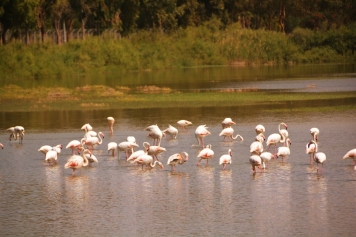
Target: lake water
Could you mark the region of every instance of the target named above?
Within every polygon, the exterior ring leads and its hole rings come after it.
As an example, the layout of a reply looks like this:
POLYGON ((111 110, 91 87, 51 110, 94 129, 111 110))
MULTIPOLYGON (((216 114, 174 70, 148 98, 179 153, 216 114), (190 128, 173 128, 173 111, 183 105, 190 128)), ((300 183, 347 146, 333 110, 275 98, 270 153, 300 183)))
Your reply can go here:
MULTIPOLYGON (((291 103, 282 112, 270 112, 253 108, 231 107, 189 109, 185 108, 124 110, 62 111, 19 113, 0 113, 0 141, 4 146, 0 153, 0 236, 293 236, 354 236, 356 174, 350 160, 342 160, 343 154, 356 147, 355 110, 314 112, 298 112, 291 103), (168 150, 159 156, 165 166, 163 170, 157 168, 145 169, 126 162, 122 152, 119 158, 107 154, 107 144, 112 141, 119 143, 129 136, 135 136, 141 150, 143 141, 152 142, 144 128, 155 123, 163 130, 170 125, 177 126, 176 121, 186 119, 193 123, 188 132, 180 131, 176 140, 164 138, 160 144, 168 150), (64 148, 59 156, 59 165, 51 165, 44 162, 44 155, 37 150, 42 146, 61 144, 65 147, 72 139, 80 140, 85 133, 79 128, 86 123, 90 123, 96 131, 102 131, 105 135, 104 142, 93 151, 99 162, 77 171, 75 177, 64 166, 72 151, 64 148), (291 155, 283 162, 279 159, 271 161, 268 169, 264 172, 253 173, 249 161, 249 147, 255 137, 254 126, 262 123, 266 128, 266 135, 277 132, 280 121, 287 123, 291 144, 291 155), (309 156, 305 154, 305 146, 311 138, 309 130, 312 126, 320 128, 319 149, 327 155, 324 174, 316 174, 316 166, 309 166, 309 156), (201 148, 190 146, 197 143, 194 136, 195 127, 206 123, 211 133, 205 140, 205 144, 211 144, 215 154, 207 167, 204 161, 197 167, 197 155, 201 148), (233 127, 236 134, 243 135, 244 141, 224 141, 220 136, 222 119, 229 116, 237 123, 233 127), (177 167, 177 173, 172 173, 166 163, 169 156, 184 151, 189 153, 189 162, 177 167), (5 130, 14 125, 23 125, 27 131, 22 145, 15 141, 8 141, 9 135, 5 130), (232 163, 224 172, 219 164, 219 157, 227 152, 229 148, 233 151, 232 163), (115 117, 114 134, 110 137, 106 119, 109 115, 115 117)), ((294 81, 316 80, 324 85, 323 80, 333 80, 334 85, 340 85, 333 75, 341 72, 318 73, 306 78, 297 73, 288 79, 294 81)), ((288 83, 267 75, 273 79, 262 81, 267 85, 280 82, 274 85, 286 90, 297 89, 288 87, 288 83)), ((344 72, 348 75, 337 79, 354 86, 355 72, 344 72)), ((222 82, 214 78, 215 84, 236 83, 232 80, 222 82)))

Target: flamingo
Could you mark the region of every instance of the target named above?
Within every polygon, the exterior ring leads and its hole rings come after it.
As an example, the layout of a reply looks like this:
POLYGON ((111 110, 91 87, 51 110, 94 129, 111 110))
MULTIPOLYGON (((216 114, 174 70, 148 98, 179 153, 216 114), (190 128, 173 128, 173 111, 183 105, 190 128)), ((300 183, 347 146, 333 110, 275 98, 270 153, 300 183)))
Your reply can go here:
POLYGON ((311 127, 310 132, 313 138, 313 140, 317 142, 318 140, 319 133, 319 129, 317 128, 312 128, 311 127))
POLYGON ((84 124, 81 128, 81 129, 87 131, 85 132, 89 131, 92 131, 93 129, 93 127, 88 123, 86 124, 84 124))
POLYGON ((3 150, 4 147, 2 143, 0 143, 0 146, 3 150))
POLYGON ((148 142, 144 142, 143 144, 144 150, 139 150, 132 153, 127 160, 129 162, 134 163, 136 159, 140 156, 144 154, 148 154, 148 152, 150 145, 148 142))
POLYGON ((169 126, 167 129, 163 130, 163 133, 168 133, 166 134, 170 135, 171 139, 175 139, 177 138, 178 130, 178 129, 170 125, 169 126))
POLYGON ((135 163, 142 165, 142 169, 143 171, 143 166, 146 165, 146 167, 151 166, 149 167, 154 168, 157 163, 161 168, 162 169, 164 168, 163 164, 160 162, 156 160, 157 161, 153 162, 153 157, 147 154, 144 154, 135 159, 135 163))
POLYGON ((72 171, 72 176, 74 176, 76 170, 83 167, 88 166, 89 162, 86 156, 86 154, 90 154, 91 156, 91 151, 82 147, 81 146, 80 150, 84 150, 81 155, 82 156, 76 155, 71 156, 67 162, 64 166, 65 169, 70 168, 74 171, 72 171))
POLYGON ((256 167, 260 169, 261 171, 262 161, 262 160, 260 156, 256 154, 254 154, 250 156, 249 161, 252 167, 253 173, 256 173, 256 167))
POLYGON ((356 162, 356 148, 354 149, 353 149, 347 152, 343 157, 343 159, 352 159, 352 165, 355 165, 354 170, 356 170, 356 164, 355 166, 356 162))
POLYGON ((167 165, 170 165, 171 167, 171 171, 175 172, 176 170, 176 166, 177 164, 182 165, 186 162, 188 161, 188 156, 189 156, 187 152, 182 152, 181 154, 177 153, 172 155, 168 158, 167 165))
POLYGON ((15 127, 11 127, 6 130, 6 131, 10 132, 10 136, 9 139, 11 142, 12 137, 14 140, 17 140, 17 137, 15 135, 15 127))
POLYGON ((290 155, 290 150, 289 146, 291 145, 291 141, 288 137, 285 142, 286 144, 286 146, 280 147, 278 148, 277 157, 278 158, 279 156, 282 157, 282 162, 284 162, 284 159, 288 156, 290 155))
POLYGON ((136 138, 133 136, 128 136, 126 140, 126 141, 134 143, 136 143, 136 138))
POLYGON ((118 148, 118 144, 115 142, 112 142, 108 143, 108 154, 111 150, 112 154, 112 156, 115 156, 116 154, 116 149, 118 148))
POLYGON ((46 153, 51 150, 55 148, 59 148, 59 153, 60 153, 62 148, 62 144, 59 144, 54 147, 48 146, 50 145, 45 145, 39 148, 38 151, 42 152, 45 156, 45 160, 46 158, 46 153))
POLYGON ((268 147, 268 150, 266 151, 269 151, 271 145, 274 145, 274 154, 275 156, 276 152, 277 143, 284 143, 286 145, 285 143, 286 137, 283 136, 284 133, 282 132, 281 134, 281 131, 280 126, 283 125, 284 127, 285 123, 280 123, 278 127, 279 133, 274 133, 269 136, 266 143, 268 147))
POLYGON ((152 138, 153 138, 154 141, 153 142, 154 145, 160 146, 160 144, 162 137, 165 137, 165 134, 161 131, 157 125, 152 125, 150 126, 145 129, 146 131, 150 131, 151 132, 147 135, 152 138))
POLYGON ((237 124, 230 118, 225 118, 222 122, 222 127, 223 129, 226 128, 230 127, 235 124, 237 124))
POLYGON ((268 152, 263 152, 259 155, 262 161, 262 166, 263 168, 267 168, 267 166, 268 162, 275 156, 272 153, 268 152))
POLYGON ((85 139, 92 137, 97 137, 98 135, 98 133, 94 131, 86 131, 86 132, 84 136, 85 139))
POLYGON ((102 144, 103 140, 104 136, 105 137, 103 133, 102 132, 98 132, 98 137, 89 137, 81 139, 81 144, 84 145, 90 146, 93 150, 94 148, 94 146, 102 144))
MULTIPOLYGON (((323 173, 324 169, 324 162, 326 161, 326 157, 325 153, 321 152, 318 152, 314 151, 313 156, 314 161, 317 163, 317 173, 319 172, 319 167, 318 165, 320 164, 322 165, 321 169, 321 173, 323 173)), ((310 143, 314 143, 315 145, 316 146, 317 146, 316 141, 312 140, 311 139, 310 143)))
POLYGON ((92 163, 96 163, 94 162, 98 163, 98 158, 97 160, 96 156, 91 153, 91 154, 88 153, 86 154, 85 155, 89 163, 87 164, 90 166, 92 166, 92 163))
POLYGON ((14 129, 15 140, 19 138, 19 144, 23 144, 22 143, 24 137, 25 129, 21 126, 15 126, 14 129))
POLYGON ((219 165, 223 165, 223 170, 225 170, 227 164, 231 164, 232 154, 232 152, 230 148, 228 151, 228 154, 225 154, 221 156, 219 161, 219 165))
POLYGON ((229 139, 236 140, 239 136, 242 142, 244 140, 242 136, 238 134, 235 137, 233 136, 234 130, 232 127, 227 127, 223 129, 219 135, 220 136, 224 136, 223 142, 224 141, 226 137, 231 138, 229 139))
POLYGON ((78 155, 79 153, 79 148, 81 145, 80 141, 76 140, 73 140, 71 141, 67 144, 66 149, 72 149, 72 155, 74 155, 74 150, 77 149, 78 151, 78 155))
POLYGON ((252 156, 253 153, 257 153, 255 154, 260 155, 263 151, 263 142, 265 138, 263 134, 261 132, 260 134, 256 136, 256 141, 254 141, 250 146, 250 150, 252 156))
POLYGON ((135 147, 140 147, 135 143, 125 141, 123 142, 122 142, 118 144, 119 153, 120 155, 120 151, 124 151, 126 156, 126 161, 128 158, 128 154, 130 150, 132 155, 134 148, 135 147))
POLYGON ((113 125, 115 121, 116 120, 112 117, 107 117, 107 118, 109 125, 110 132, 111 136, 113 133, 113 125))
POLYGON ((201 159, 197 162, 197 166, 199 166, 202 159, 206 159, 207 161, 206 165, 208 165, 208 161, 213 157, 214 153, 214 151, 210 148, 212 148, 211 144, 210 144, 205 147, 205 148, 200 151, 197 157, 201 159))
POLYGON ((163 152, 167 150, 166 149, 160 146, 153 146, 149 145, 148 148, 148 155, 150 155, 158 160, 157 154, 158 155, 163 152))
POLYGON ((179 127, 181 127, 184 132, 184 130, 188 131, 187 126, 192 125, 192 122, 185 120, 179 120, 177 123, 179 127))
POLYGON ((45 154, 45 161, 49 162, 49 163, 53 162, 54 163, 59 163, 57 162, 58 156, 58 155, 61 151, 61 147, 58 147, 56 146, 54 147, 45 154))
POLYGON ((204 147, 204 137, 205 137, 211 134, 207 129, 206 125, 201 125, 199 126, 198 126, 195 132, 195 136, 198 142, 198 145, 191 145, 194 146, 198 146, 202 145, 203 149, 204 147))
POLYGON ((308 142, 310 143, 307 143, 306 148, 306 154, 309 154, 310 158, 310 165, 313 165, 313 159, 314 153, 318 151, 318 147, 316 143, 312 142, 308 142))
POLYGON ((286 147, 286 140, 289 136, 288 130, 287 132, 288 126, 283 122, 279 124, 279 132, 284 139, 284 144, 286 147), (280 126, 284 126, 286 128, 284 129, 280 129, 280 126))
POLYGON ((259 133, 264 133, 265 131, 265 127, 262 125, 260 124, 256 126, 255 129, 256 135, 261 134, 259 133))

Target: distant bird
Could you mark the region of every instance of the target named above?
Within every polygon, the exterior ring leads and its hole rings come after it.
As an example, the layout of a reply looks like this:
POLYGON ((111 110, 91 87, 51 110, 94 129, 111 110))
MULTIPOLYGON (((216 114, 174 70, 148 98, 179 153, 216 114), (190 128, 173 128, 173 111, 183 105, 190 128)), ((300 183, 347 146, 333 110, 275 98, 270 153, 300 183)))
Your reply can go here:
POLYGON ((108 153, 111 152, 112 152, 112 156, 115 156, 116 155, 116 151, 118 147, 118 144, 115 142, 112 142, 108 143, 108 153))
POLYGON ((312 128, 311 127, 310 132, 313 138, 313 140, 317 142, 318 140, 319 133, 319 129, 317 128, 312 128))
POLYGON ((262 166, 263 168, 267 168, 269 161, 275 156, 272 153, 268 152, 263 152, 259 155, 262 161, 262 166))
POLYGON ((186 130, 184 131, 188 131, 187 126, 192 125, 192 122, 185 120, 180 120, 176 123, 180 126, 178 127, 181 127, 183 131, 186 130))
POLYGON ((256 167, 260 169, 261 171, 262 169, 262 160, 260 156, 256 154, 254 154, 250 156, 249 161, 252 167, 253 172, 256 173, 256 167))
MULTIPOLYGON (((74 155, 69 158, 67 162, 64 166, 65 169, 71 168, 73 170, 72 172, 72 176, 74 176, 76 170, 86 166, 88 166, 89 162, 86 156, 86 154, 91 154, 91 151, 87 149, 86 149, 83 151, 81 156, 77 155, 74 155)), ((85 149, 83 148, 81 147, 81 150, 85 149)))
POLYGON ((170 135, 171 139, 177 139, 178 129, 170 125, 169 126, 167 129, 163 130, 163 133, 170 135))
POLYGON ((223 136, 224 137, 223 141, 225 141, 226 136, 227 137, 231 139, 231 140, 235 140, 239 137, 241 140, 242 141, 244 140, 242 136, 238 134, 235 137, 233 136, 234 130, 232 127, 227 127, 223 129, 219 135, 219 136, 223 136))
MULTIPOLYGON (((313 154, 313 158, 316 163, 317 163, 317 173, 319 173, 319 167, 318 165, 320 164, 322 165, 321 169, 321 173, 323 173, 324 169, 324 162, 326 161, 326 157, 325 153, 321 152, 316 152, 316 150, 313 154)), ((311 140, 310 143, 315 143, 313 144, 317 145, 316 142, 317 141, 311 140)))
POLYGON ((263 134, 261 132, 260 134, 256 136, 256 141, 254 141, 250 146, 250 150, 252 156, 253 153, 257 153, 255 154, 260 155, 263 151, 263 142, 265 138, 263 134))
MULTIPOLYGON (((48 145, 45 145, 41 147, 37 150, 43 153, 46 159, 46 153, 51 150, 53 150, 54 147, 48 145)), ((62 144, 59 144, 55 146, 55 147, 60 149, 59 152, 60 153, 62 148, 62 144)))
POLYGON ((107 117, 107 118, 109 125, 110 132, 111 136, 113 133, 113 125, 115 121, 116 120, 112 117, 107 117))
POLYGON ((212 148, 211 144, 210 144, 205 147, 205 148, 200 151, 197 157, 200 158, 200 159, 197 164, 197 166, 200 165, 201 160, 204 159, 207 161, 206 164, 207 165, 208 165, 208 161, 213 157, 214 153, 214 151, 210 148, 212 148))
POLYGON ((105 136, 104 137, 104 133, 100 132, 98 132, 98 137, 88 137, 85 139, 86 138, 81 139, 81 144, 84 146, 85 145, 92 148, 91 149, 92 151, 94 148, 94 146, 102 144, 103 140, 105 136))
POLYGON ((175 172, 176 170, 176 166, 177 164, 182 165, 186 162, 188 161, 188 156, 189 156, 187 152, 182 152, 181 154, 177 153, 172 155, 168 158, 167 165, 170 165, 171 167, 171 171, 175 172))
POLYGON ((230 118, 225 118, 222 122, 222 127, 223 129, 226 128, 230 127, 235 124, 237 124, 230 118))
POLYGON ((256 126, 255 129, 256 135, 263 133, 262 134, 265 132, 265 127, 262 125, 260 124, 256 126))
POLYGON ((66 149, 68 149, 68 148, 72 150, 72 155, 74 155, 76 148, 78 152, 79 155, 79 148, 81 145, 80 141, 76 140, 73 140, 71 141, 67 144, 66 149))
POLYGON ((343 157, 343 159, 352 159, 352 165, 355 166, 354 168, 356 171, 356 148, 354 149, 353 149, 347 152, 343 157))
POLYGON ((287 137, 285 144, 286 142, 286 146, 280 147, 278 148, 277 157, 278 159, 278 157, 282 157, 282 162, 284 162, 284 159, 288 156, 290 155, 290 150, 289 146, 291 145, 291 140, 288 138, 287 137))
POLYGON ((231 164, 232 154, 232 152, 230 148, 228 151, 228 154, 225 154, 221 156, 219 161, 219 165, 223 165, 223 170, 225 170, 227 164, 231 164))
POLYGON ((197 141, 198 141, 198 144, 196 145, 191 145, 194 146, 198 146, 202 145, 203 149, 204 147, 204 138, 209 135, 211 134, 207 129, 206 125, 201 125, 199 126, 198 126, 195 132, 195 136, 197 141))
POLYGON ((306 148, 306 154, 309 154, 310 158, 310 165, 313 165, 313 159, 314 153, 318 151, 318 148, 317 143, 312 142, 308 142, 310 143, 307 143, 306 148))
POLYGON ((136 143, 124 141, 118 144, 119 156, 121 151, 125 152, 125 154, 126 160, 127 160, 129 156, 129 151, 132 154, 134 152, 134 148, 140 146, 136 144, 136 143))

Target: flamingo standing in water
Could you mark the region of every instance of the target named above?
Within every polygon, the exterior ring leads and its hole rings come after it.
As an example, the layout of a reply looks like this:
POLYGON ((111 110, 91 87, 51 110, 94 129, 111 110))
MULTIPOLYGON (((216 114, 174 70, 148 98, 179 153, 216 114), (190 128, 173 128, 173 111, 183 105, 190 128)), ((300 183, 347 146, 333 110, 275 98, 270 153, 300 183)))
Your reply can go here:
POLYGON ((210 144, 205 147, 205 148, 200 151, 197 157, 201 159, 197 162, 197 166, 199 166, 202 159, 206 159, 206 165, 208 165, 208 161, 213 157, 214 153, 214 151, 210 148, 212 148, 211 144, 210 144))
POLYGON ((167 129, 163 130, 163 133, 165 133, 169 135, 170 135, 171 139, 175 139, 177 138, 178 130, 178 129, 170 125, 169 126, 167 129))
POLYGON ((143 169, 144 164, 146 167, 146 169, 149 165, 152 168, 154 168, 157 163, 161 168, 162 169, 164 168, 163 164, 160 162, 156 160, 157 161, 153 162, 153 157, 147 154, 144 154, 135 159, 135 163, 140 164, 138 165, 142 165, 142 171, 143 169))
POLYGON ((137 158, 142 155, 147 154, 148 154, 148 152, 150 145, 148 142, 144 142, 143 145, 144 150, 143 148, 143 150, 139 150, 132 153, 127 160, 129 162, 134 163, 137 158))
POLYGON ((207 129, 206 125, 202 125, 198 126, 195 132, 195 136, 198 142, 198 144, 196 145, 191 145, 194 146, 198 146, 202 145, 202 148, 204 148, 204 137, 205 137, 211 134, 207 129))
POLYGON ((61 147, 53 147, 52 149, 48 151, 45 155, 45 161, 49 162, 50 163, 59 163, 57 162, 58 156, 58 155, 61 151, 61 147))
POLYGON ((78 151, 78 155, 79 153, 79 148, 81 145, 80 141, 76 140, 73 140, 71 141, 67 144, 66 149, 68 149, 68 148, 72 150, 72 154, 73 156, 75 152, 74 152, 76 148, 78 151))
POLYGON ((113 125, 115 121, 116 120, 112 117, 107 117, 107 118, 109 125, 110 132, 111 136, 113 133, 113 125))
POLYGON ((91 155, 91 151, 82 147, 81 146, 80 150, 84 150, 81 155, 82 156, 76 155, 71 156, 67 162, 64 166, 65 169, 71 168, 73 170, 72 172, 72 176, 74 176, 76 170, 86 166, 88 166, 89 162, 86 156, 86 154, 87 154, 91 155))
POLYGON ((135 143, 125 141, 118 144, 118 146, 119 153, 117 154, 120 154, 120 150, 121 151, 125 152, 126 160, 127 160, 129 156, 128 155, 130 151, 132 155, 133 151, 134 153, 134 147, 140 147, 135 143))
POLYGON ((343 159, 352 159, 352 165, 354 166, 354 170, 356 170, 356 148, 354 149, 353 149, 347 152, 343 157, 343 159))
POLYGON ((147 135, 152 138, 153 138, 154 141, 153 142, 154 145, 160 146, 160 144, 162 137, 165 137, 165 133, 162 132, 157 125, 152 125, 148 127, 144 130, 151 132, 147 135))
POLYGON ((94 154, 90 153, 90 154, 88 153, 86 154, 85 155, 88 160, 88 166, 90 166, 91 168, 92 164, 93 163, 98 163, 98 160, 94 154))
POLYGON ((9 139, 11 142, 11 139, 17 140, 17 137, 15 135, 15 127, 11 127, 6 130, 6 131, 10 132, 10 135, 9 139))
MULTIPOLYGON (((318 165, 320 164, 322 165, 321 169, 321 173, 325 172, 324 171, 324 162, 326 161, 326 157, 325 153, 321 152, 316 152, 316 150, 313 154, 313 158, 316 163, 317 163, 317 173, 319 173, 319 167, 318 165)), ((315 143, 313 144, 317 145, 315 141, 313 140, 311 140, 310 143, 315 143)))
POLYGON ((60 153, 62 148, 62 144, 59 144, 54 147, 48 146, 50 145, 45 145, 39 148, 38 151, 42 152, 44 155, 46 160, 46 153, 49 151, 54 149, 55 148, 59 148, 59 152, 57 153, 60 153))
POLYGON ((267 166, 269 162, 274 156, 272 153, 268 152, 263 152, 259 155, 262 161, 262 166, 264 169, 268 167, 267 166))
POLYGON ((149 145, 148 148, 148 155, 150 155, 157 160, 159 160, 157 156, 161 153, 166 151, 166 149, 160 146, 153 146, 149 145))
POLYGON ((260 124, 256 126, 255 129, 256 135, 258 135, 262 133, 262 135, 265 131, 265 127, 262 125, 260 124))
POLYGON ((283 122, 279 124, 279 132, 284 139, 284 144, 286 147, 287 143, 286 145, 287 141, 286 140, 289 136, 288 130, 287 132, 288 126, 284 123, 283 122), (280 126, 284 126, 284 129, 280 129, 280 126))
MULTIPOLYGON (((15 140, 18 139, 19 139, 19 144, 23 144, 22 143, 24 136, 25 131, 24 127, 20 126, 15 126, 14 128, 14 132, 15 140)), ((11 138, 11 135, 10 136, 11 138)))
POLYGON ((222 127, 223 129, 226 128, 230 127, 235 124, 237 124, 230 118, 225 118, 222 122, 222 127))
POLYGON ((256 167, 260 169, 261 171, 262 169, 261 167, 263 163, 261 157, 259 155, 255 154, 254 154, 250 156, 249 161, 252 167, 253 174, 254 173, 256 173, 256 167))
POLYGON ((234 130, 232 127, 226 127, 228 128, 224 128, 219 135, 220 136, 224 136, 223 142, 224 141, 225 141, 226 136, 227 137, 231 139, 232 140, 236 140, 239 136, 242 142, 244 140, 242 136, 238 134, 235 137, 233 136, 234 130))
POLYGON ((228 154, 225 154, 221 156, 219 161, 219 165, 223 165, 223 170, 225 170, 227 164, 231 164, 232 154, 232 152, 230 148, 228 151, 228 154))
POLYGON ((269 151, 271 145, 274 145, 274 155, 276 155, 277 143, 285 143, 286 137, 283 136, 283 133, 281 133, 281 129, 280 126, 284 124, 285 126, 285 123, 280 123, 278 127, 279 131, 279 133, 274 133, 270 135, 267 139, 266 143, 268 147, 268 150, 266 151, 269 151))
POLYGON ((317 128, 312 128, 311 127, 310 132, 313 138, 313 140, 317 142, 318 140, 319 133, 319 129, 317 128))
POLYGON ((93 151, 94 147, 94 146, 102 144, 104 137, 105 137, 103 133, 102 132, 98 132, 98 137, 88 137, 85 139, 86 138, 81 139, 81 143, 83 146, 86 145, 89 147, 90 146, 93 151))
POLYGON ((288 137, 285 142, 286 144, 286 146, 280 147, 278 148, 277 157, 278 158, 279 156, 282 157, 282 162, 284 162, 284 159, 288 156, 290 155, 290 150, 289 146, 291 145, 291 141, 288 137))
POLYGON ((256 136, 256 141, 254 141, 250 146, 250 150, 252 156, 253 153, 257 153, 255 154, 260 155, 263 151, 263 142, 265 138, 263 134, 261 132, 260 134, 256 136))
POLYGON ((310 158, 310 165, 313 165, 313 159, 314 153, 318 151, 318 147, 316 143, 310 142, 308 144, 307 142, 306 149, 306 154, 309 154, 310 158))
POLYGON ((192 122, 185 120, 179 120, 177 123, 179 127, 181 127, 183 131, 186 130, 184 131, 188 131, 187 126, 192 125, 192 122))
POLYGON ((118 148, 118 144, 115 142, 112 142, 108 143, 108 154, 111 150, 112 154, 112 156, 115 156, 116 154, 116 149, 118 148))
POLYGON ((167 165, 170 165, 171 167, 171 171, 175 172, 176 170, 176 166, 177 164, 182 165, 186 162, 188 161, 188 156, 189 156, 187 152, 182 152, 181 154, 177 153, 172 155, 168 158, 167 165))

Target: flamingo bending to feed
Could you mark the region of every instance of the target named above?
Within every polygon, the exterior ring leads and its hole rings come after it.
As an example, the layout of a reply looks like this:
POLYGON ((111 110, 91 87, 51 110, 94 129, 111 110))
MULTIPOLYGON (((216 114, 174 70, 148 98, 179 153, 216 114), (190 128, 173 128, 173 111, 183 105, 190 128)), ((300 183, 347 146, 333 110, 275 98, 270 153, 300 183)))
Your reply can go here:
POLYGON ((352 159, 352 165, 354 166, 354 170, 356 170, 356 148, 354 149, 353 149, 347 152, 343 157, 343 159, 352 159))
POLYGON ((225 154, 221 156, 219 161, 219 165, 223 165, 223 170, 225 170, 227 164, 231 164, 232 154, 232 152, 230 148, 228 151, 228 154, 225 154))
POLYGON ((88 153, 86 154, 85 155, 89 163, 88 162, 88 166, 90 166, 91 168, 92 164, 93 163, 98 163, 98 160, 95 155, 91 153, 91 154, 88 153))
POLYGON ((177 138, 178 130, 178 129, 170 125, 169 126, 167 129, 163 130, 163 133, 168 133, 166 134, 170 135, 171 139, 175 139, 177 138))
POLYGON ((280 147, 278 148, 277 157, 278 158, 279 156, 282 157, 282 162, 284 162, 284 159, 288 156, 290 155, 290 150, 289 146, 291 145, 291 140, 288 138, 287 137, 285 144, 286 142, 286 146, 280 147))
POLYGON ((253 153, 257 153, 255 154, 260 155, 263 151, 263 142, 265 138, 263 134, 262 133, 256 136, 256 141, 254 141, 250 146, 250 150, 252 156, 253 153))
POLYGON ((134 163, 137 158, 142 155, 147 154, 148 154, 148 152, 150 145, 148 142, 144 142, 143 145, 144 149, 143 150, 139 150, 132 153, 127 160, 129 162, 134 163))
POLYGON ((204 148, 204 138, 209 135, 211 134, 207 129, 206 125, 202 125, 198 126, 195 132, 195 136, 198 142, 198 144, 196 145, 191 145, 194 146, 198 146, 202 145, 202 148, 204 148))
POLYGON ((143 166, 146 165, 146 169, 149 165, 152 168, 154 168, 157 163, 161 168, 162 169, 164 168, 163 164, 160 162, 156 160, 157 161, 153 162, 153 157, 147 154, 144 154, 140 156, 136 159, 135 158, 135 163, 140 164, 138 165, 142 165, 142 169, 143 171, 143 166))
POLYGON ((107 118, 109 125, 110 132, 111 136, 113 133, 113 125, 115 121, 116 120, 112 117, 107 117, 107 118))
POLYGON ((11 142, 12 137, 14 140, 17 140, 17 137, 15 135, 15 127, 11 127, 6 130, 6 131, 10 132, 10 136, 9 139, 11 142))
POLYGON ((186 130, 184 131, 188 131, 187 126, 192 125, 192 122, 185 120, 180 120, 176 123, 180 126, 178 127, 181 127, 183 131, 186 130))
POLYGON ((81 139, 81 143, 83 146, 86 145, 89 147, 90 146, 93 151, 94 147, 94 146, 102 144, 104 137, 105 137, 103 133, 102 132, 98 132, 98 137, 88 137, 85 139, 86 138, 81 139))
POLYGON ((256 126, 255 129, 256 135, 258 135, 262 133, 262 135, 265 131, 265 127, 262 125, 260 124, 256 126))
POLYGON ((232 127, 226 127, 228 128, 224 128, 219 135, 220 136, 224 136, 223 142, 224 141, 225 141, 226 136, 227 137, 231 139, 232 140, 236 140, 239 136, 242 142, 244 140, 242 136, 238 134, 235 137, 233 136, 234 130, 232 127))
POLYGON ((156 159, 157 160, 159 160, 157 156, 158 155, 161 153, 166 151, 166 149, 160 146, 154 146, 148 145, 148 155, 150 155, 156 159))
POLYGON ((89 162, 86 156, 86 154, 87 154, 91 155, 91 151, 82 147, 81 146, 80 150, 84 150, 85 151, 83 151, 81 156, 77 155, 74 155, 69 158, 67 162, 64 166, 65 169, 71 168, 73 170, 72 172, 72 176, 74 176, 76 170, 83 167, 88 166, 89 162))
POLYGON ((126 141, 134 143, 136 143, 136 138, 133 136, 128 136, 126 140, 126 141))
POLYGON ((259 155, 262 161, 262 166, 264 169, 268 167, 267 166, 269 162, 274 156, 272 153, 268 152, 263 152, 259 155))
POLYGON ((23 144, 22 143, 24 137, 25 129, 21 126, 15 126, 14 128, 14 132, 15 140, 18 139, 19 139, 19 144, 23 144))
POLYGON ((45 156, 45 160, 46 158, 46 153, 49 151, 54 149, 55 148, 59 148, 59 152, 57 153, 60 153, 62 148, 62 144, 59 144, 54 147, 48 146, 50 145, 45 145, 39 148, 38 151, 42 152, 45 156))
POLYGON ((226 128, 230 127, 235 124, 237 124, 230 118, 225 118, 222 122, 222 127, 223 129, 226 128))
POLYGON ((314 153, 318 151, 318 147, 316 143, 310 142, 308 144, 307 142, 306 149, 306 154, 309 154, 310 158, 310 165, 313 165, 313 159, 314 153))
POLYGON ((310 132, 313 138, 313 140, 317 142, 318 140, 319 133, 319 129, 317 128, 312 128, 311 127, 310 132))
POLYGON ((182 152, 181 154, 177 153, 172 155, 168 158, 167 165, 170 165, 171 167, 171 171, 175 172, 176 170, 176 166, 177 164, 182 165, 186 162, 188 161, 188 156, 189 156, 187 152, 182 152))
POLYGON ((205 148, 200 151, 197 157, 201 159, 197 162, 197 166, 199 166, 202 159, 206 159, 206 165, 208 165, 208 161, 213 157, 214 153, 214 151, 210 148, 212 148, 211 144, 210 144, 205 147, 205 148))
POLYGON ((262 170, 261 165, 262 167, 263 162, 260 156, 255 154, 254 154, 250 156, 249 161, 252 167, 253 174, 254 173, 256 173, 256 167, 260 169, 261 170, 262 170))
POLYGON ((80 152, 80 150, 79 149, 81 145, 80 141, 76 140, 73 140, 71 141, 67 144, 66 149, 72 149, 72 154, 73 156, 75 152, 74 152, 76 148, 78 151, 78 155, 80 152))
POLYGON ((152 125, 150 126, 145 129, 146 131, 150 131, 151 132, 147 135, 152 138, 153 138, 154 141, 153 142, 154 145, 160 146, 160 144, 162 137, 165 137, 165 133, 162 132, 157 125, 152 125))
POLYGON ((58 156, 58 155, 61 151, 61 147, 56 147, 58 146, 54 147, 45 154, 45 161, 49 162, 50 163, 59 163, 57 162, 58 156))
MULTIPOLYGON (((321 169, 321 173, 323 173, 324 169, 324 162, 326 161, 326 157, 325 153, 321 152, 316 152, 316 150, 313 154, 313 158, 314 160, 317 164, 317 173, 319 172, 319 167, 318 165, 320 164, 322 165, 321 169)), ((316 142, 313 140, 311 140, 310 143, 314 143, 316 146, 316 142)))
POLYGON ((93 129, 93 127, 88 123, 86 124, 84 124, 81 128, 81 129, 87 131, 85 132, 89 131, 92 131, 93 129))
POLYGON ((128 155, 130 151, 132 155, 133 151, 134 153, 134 147, 139 147, 138 144, 130 142, 125 141, 118 144, 118 146, 119 153, 117 154, 120 154, 120 150, 121 151, 125 152, 126 160, 127 160, 129 156, 128 155))
POLYGON ((115 142, 112 142, 108 143, 108 154, 111 150, 112 154, 112 156, 115 156, 116 154, 116 149, 118 148, 118 144, 115 142))

